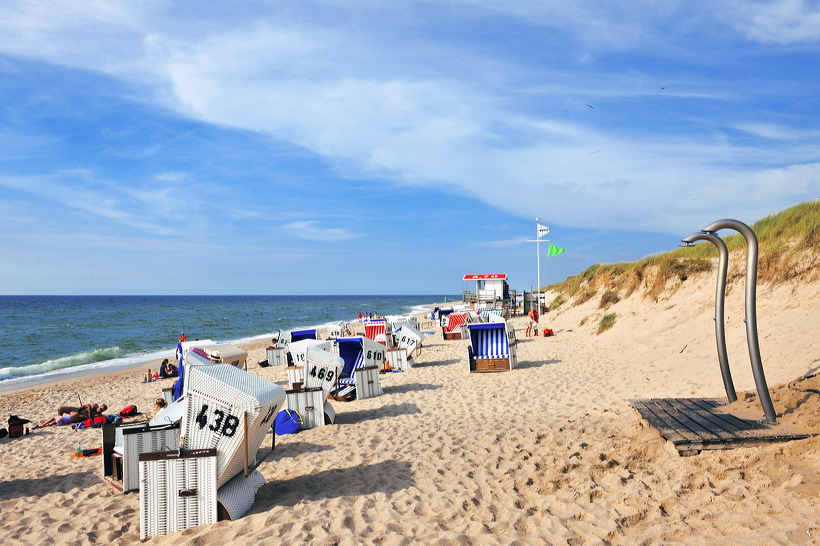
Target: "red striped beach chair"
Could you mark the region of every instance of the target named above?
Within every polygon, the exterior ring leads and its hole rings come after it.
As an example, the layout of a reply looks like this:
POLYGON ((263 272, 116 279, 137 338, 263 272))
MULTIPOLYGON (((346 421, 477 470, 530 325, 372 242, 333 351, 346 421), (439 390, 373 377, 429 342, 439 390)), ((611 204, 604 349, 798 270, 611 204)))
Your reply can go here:
POLYGON ((448 315, 448 320, 447 325, 442 329, 444 340, 455 340, 466 339, 469 335, 469 331, 466 327, 467 319, 467 314, 462 312, 455 312, 448 315))

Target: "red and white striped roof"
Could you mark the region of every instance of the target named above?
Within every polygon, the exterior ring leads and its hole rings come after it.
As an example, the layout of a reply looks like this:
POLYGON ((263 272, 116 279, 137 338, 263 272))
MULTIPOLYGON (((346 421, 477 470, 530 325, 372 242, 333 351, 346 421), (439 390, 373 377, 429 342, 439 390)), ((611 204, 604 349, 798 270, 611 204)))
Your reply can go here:
POLYGON ((463 279, 464 281, 473 280, 477 281, 482 280, 507 280, 507 274, 484 274, 474 275, 467 274, 469 275, 464 275, 463 279))

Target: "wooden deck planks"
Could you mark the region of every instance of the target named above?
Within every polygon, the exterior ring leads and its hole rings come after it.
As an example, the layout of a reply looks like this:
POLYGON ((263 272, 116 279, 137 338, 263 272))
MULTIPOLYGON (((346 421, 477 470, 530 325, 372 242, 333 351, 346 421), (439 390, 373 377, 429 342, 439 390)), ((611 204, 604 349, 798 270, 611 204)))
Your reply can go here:
POLYGON ((724 449, 769 442, 808 438, 810 434, 790 434, 778 433, 776 426, 715 411, 724 404, 716 399, 688 398, 652 399, 631 400, 633 407, 667 440, 673 443, 679 452, 689 454, 698 452, 705 449, 724 449))

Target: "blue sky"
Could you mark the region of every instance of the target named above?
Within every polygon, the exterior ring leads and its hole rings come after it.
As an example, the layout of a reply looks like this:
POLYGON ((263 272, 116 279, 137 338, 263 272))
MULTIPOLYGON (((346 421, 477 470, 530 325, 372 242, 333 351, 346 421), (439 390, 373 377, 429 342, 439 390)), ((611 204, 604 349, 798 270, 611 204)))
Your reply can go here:
POLYGON ((560 281, 596 263, 630 261, 675 248, 680 238, 722 217, 749 222, 820 195, 820 3, 796 0, 763 2, 745 0, 592 2, 535 0, 190 2, 105 0, 6 2, 0 4, 0 246, 4 255, 0 294, 453 294, 461 292, 464 273, 508 273, 514 290, 536 285, 535 217, 552 230, 548 238, 567 252, 541 262, 541 284, 560 281))

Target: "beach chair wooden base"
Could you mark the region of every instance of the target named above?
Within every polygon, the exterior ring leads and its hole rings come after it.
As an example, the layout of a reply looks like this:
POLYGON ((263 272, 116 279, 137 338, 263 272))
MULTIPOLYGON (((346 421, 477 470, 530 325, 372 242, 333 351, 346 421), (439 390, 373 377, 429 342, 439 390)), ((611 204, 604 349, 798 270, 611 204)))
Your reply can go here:
POLYGON ((188 450, 181 453, 177 451, 163 451, 141 454, 139 458, 140 492, 140 540, 153 536, 161 536, 201 525, 217 523, 217 450, 212 448, 188 450))
POLYGON ((383 391, 380 384, 379 366, 360 368, 356 373, 356 399, 364 399, 382 395, 383 391))
POLYGON ((412 368, 413 360, 408 354, 407 349, 388 349, 386 353, 386 364, 388 370, 401 370, 406 371, 412 368))
POLYGON ((471 368, 470 372, 492 372, 511 371, 510 358, 477 358, 473 360, 475 366, 471 368))
POLYGON ((288 409, 297 412, 302 419, 300 430, 305 430, 314 428, 325 424, 324 407, 325 396, 322 387, 315 387, 302 390, 287 390, 286 393, 288 409))
POLYGON ((459 331, 455 331, 457 332, 444 332, 443 334, 444 340, 459 340, 463 339, 462 333, 459 331))
POLYGON ((287 369, 288 380, 288 384, 291 390, 300 388, 304 383, 304 366, 288 366, 287 369))

